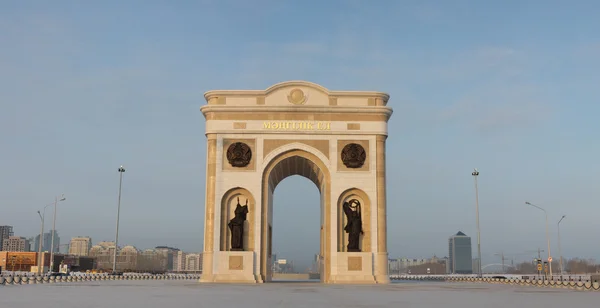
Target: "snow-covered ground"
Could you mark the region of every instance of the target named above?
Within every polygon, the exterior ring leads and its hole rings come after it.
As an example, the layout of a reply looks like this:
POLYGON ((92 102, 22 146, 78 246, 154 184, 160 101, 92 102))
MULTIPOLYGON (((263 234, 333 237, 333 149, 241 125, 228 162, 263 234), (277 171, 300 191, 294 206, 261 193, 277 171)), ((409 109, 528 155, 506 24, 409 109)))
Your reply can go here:
POLYGON ((65 308, 95 308, 104 307, 117 308, 122 307, 133 308, 236 307, 252 308, 257 307, 341 307, 345 308, 362 307, 415 307, 424 308, 431 307, 464 308, 525 307, 530 308, 545 307, 596 307, 600 299, 600 293, 596 292, 551 288, 521 287, 497 284, 426 282, 417 283, 407 282, 384 285, 357 286, 353 285, 326 285, 308 282, 284 282, 256 285, 200 284, 196 281, 180 280, 154 281, 107 281, 72 283, 41 284, 0 287, 0 308, 54 307, 65 308))

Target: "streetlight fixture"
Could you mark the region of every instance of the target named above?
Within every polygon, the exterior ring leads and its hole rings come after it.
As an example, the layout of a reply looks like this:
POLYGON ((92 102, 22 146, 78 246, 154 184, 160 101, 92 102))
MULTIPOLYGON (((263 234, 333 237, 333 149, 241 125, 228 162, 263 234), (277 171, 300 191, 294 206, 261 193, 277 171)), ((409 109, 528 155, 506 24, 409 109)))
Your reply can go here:
POLYGON ((37 212, 40 217, 41 221, 41 228, 38 242, 38 267, 37 274, 41 276, 42 270, 42 253, 43 233, 44 229, 45 213, 47 207, 53 205, 53 203, 46 205, 43 209, 43 215, 42 212, 38 210, 37 212))
POLYGON ((53 227, 51 239, 50 266, 49 272, 52 273, 54 266, 54 240, 56 231, 55 227, 56 223, 57 203, 60 201, 65 201, 66 199, 62 193, 60 197, 55 197, 54 208, 53 227))
POLYGON ((551 255, 550 242, 548 224, 548 218, 547 211, 541 207, 538 206, 529 202, 525 202, 525 204, 530 205, 534 207, 543 211, 545 215, 546 221, 546 236, 547 240, 548 256, 548 261, 547 259, 549 266, 550 277, 551 279, 553 275, 552 270, 552 260, 551 255))
POLYGON ((119 225, 120 211, 121 197, 122 185, 123 173, 125 172, 125 168, 121 165, 118 169, 120 181, 119 179, 118 205, 116 227, 115 246, 113 258, 113 274, 116 273, 117 252, 118 246, 119 225))
POLYGON ((563 261, 561 245, 560 228, 560 224, 562 220, 567 216, 565 215, 563 215, 557 224, 558 230, 558 239, 559 257, 559 264, 560 268, 561 278, 562 280, 563 270, 563 261))
POLYGON ((475 186, 476 206, 476 215, 477 235, 477 239, 478 261, 478 271, 479 277, 482 277, 482 262, 481 255, 480 234, 479 209, 478 198, 478 185, 477 178, 479 174, 479 172, 476 167, 472 173, 472 175, 474 179, 475 186))

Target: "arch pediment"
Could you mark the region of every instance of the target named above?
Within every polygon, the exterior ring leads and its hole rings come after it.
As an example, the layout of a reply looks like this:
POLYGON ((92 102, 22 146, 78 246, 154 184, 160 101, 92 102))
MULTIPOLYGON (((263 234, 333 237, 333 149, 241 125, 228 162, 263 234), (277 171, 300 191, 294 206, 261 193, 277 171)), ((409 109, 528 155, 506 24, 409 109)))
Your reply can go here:
POLYGON ((206 92, 204 96, 209 105, 240 106, 248 107, 249 106, 294 106, 301 108, 305 106, 316 107, 314 106, 335 107, 367 107, 386 106, 390 96, 386 93, 374 91, 332 91, 321 85, 307 81, 297 80, 292 80, 275 84, 263 90, 215 90, 206 92))
POLYGON ((326 88, 318 84, 307 81, 298 80, 289 81, 281 82, 271 86, 265 90, 265 94, 268 95, 273 92, 284 89, 299 88, 314 90, 322 92, 324 94, 329 95, 330 91, 326 88))

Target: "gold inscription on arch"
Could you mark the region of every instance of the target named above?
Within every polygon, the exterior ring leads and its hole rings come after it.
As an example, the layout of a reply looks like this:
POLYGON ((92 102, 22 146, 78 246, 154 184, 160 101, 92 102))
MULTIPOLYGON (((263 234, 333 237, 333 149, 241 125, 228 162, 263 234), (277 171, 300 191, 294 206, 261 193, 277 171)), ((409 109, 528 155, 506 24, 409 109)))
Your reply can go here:
POLYGON ((294 121, 264 121, 263 124, 263 129, 276 130, 295 130, 299 131, 300 130, 304 131, 309 130, 331 130, 331 122, 323 122, 301 121, 300 122, 294 121))

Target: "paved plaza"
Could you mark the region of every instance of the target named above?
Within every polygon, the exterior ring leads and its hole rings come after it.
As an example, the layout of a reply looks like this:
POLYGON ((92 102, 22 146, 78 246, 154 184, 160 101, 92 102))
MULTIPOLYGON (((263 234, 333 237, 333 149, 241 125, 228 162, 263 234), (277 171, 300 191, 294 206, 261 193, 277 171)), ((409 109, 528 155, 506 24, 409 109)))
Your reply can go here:
POLYGON ((285 282, 251 285, 200 284, 194 281, 111 281, 11 286, 0 287, 0 308, 54 307, 67 308, 90 308, 111 307, 144 308, 159 307, 163 308, 206 307, 242 307, 247 308, 262 307, 342 307, 346 308, 357 307, 419 307, 476 308, 511 307, 592 307, 597 305, 600 300, 600 293, 553 288, 521 287, 507 285, 491 284, 427 282, 417 283, 410 282, 394 283, 387 285, 326 285, 309 282, 285 282))

